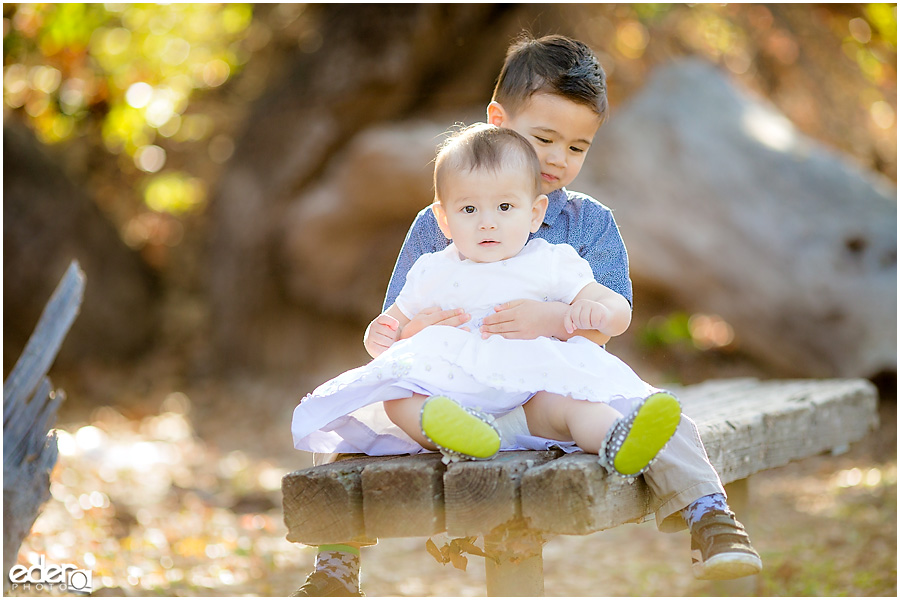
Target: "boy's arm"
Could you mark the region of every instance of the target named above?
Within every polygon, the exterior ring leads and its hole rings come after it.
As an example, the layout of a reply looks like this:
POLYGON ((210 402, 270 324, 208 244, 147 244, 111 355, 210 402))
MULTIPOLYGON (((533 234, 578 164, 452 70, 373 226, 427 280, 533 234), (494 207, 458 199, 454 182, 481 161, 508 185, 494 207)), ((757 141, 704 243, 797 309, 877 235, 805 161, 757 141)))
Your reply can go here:
POLYGON ((633 305, 633 294, 629 271, 627 251, 617 225, 609 209, 584 197, 582 201, 582 211, 584 215, 582 226, 584 232, 581 246, 572 244, 578 252, 590 265, 593 272, 595 281, 624 297, 629 304, 633 305))

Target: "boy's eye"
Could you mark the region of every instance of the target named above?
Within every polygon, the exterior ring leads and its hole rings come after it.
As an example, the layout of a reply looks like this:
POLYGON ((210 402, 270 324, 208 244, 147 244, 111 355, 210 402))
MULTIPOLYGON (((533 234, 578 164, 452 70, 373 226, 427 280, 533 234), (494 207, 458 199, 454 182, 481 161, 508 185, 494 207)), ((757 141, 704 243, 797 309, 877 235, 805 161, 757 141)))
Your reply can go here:
POLYGON ((471 205, 467 205, 462 208, 463 213, 471 214, 475 212, 476 211, 475 207, 471 205))
POLYGON ((574 147, 570 147, 570 150, 576 153, 583 153, 585 150, 582 148, 576 147, 572 146, 574 147))
POLYGON ((510 203, 501 203, 499 206, 499 210, 504 212, 510 210, 512 207, 510 203))
POLYGON ((534 136, 537 141, 544 144, 548 144, 551 143, 551 140, 537 136, 534 136))

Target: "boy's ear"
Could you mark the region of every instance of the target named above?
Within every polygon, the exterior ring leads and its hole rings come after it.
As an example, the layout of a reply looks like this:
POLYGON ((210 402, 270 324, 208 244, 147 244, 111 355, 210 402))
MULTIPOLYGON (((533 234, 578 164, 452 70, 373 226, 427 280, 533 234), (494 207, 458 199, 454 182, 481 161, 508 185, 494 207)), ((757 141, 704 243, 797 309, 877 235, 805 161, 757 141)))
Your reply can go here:
POLYGON ((508 117, 506 111, 501 104, 495 101, 491 101, 487 108, 487 122, 498 127, 503 127, 508 117))
POLYGON ((447 218, 446 211, 436 198, 431 207, 432 211, 435 217, 439 227, 442 232, 448 240, 452 239, 447 218))
POLYGON ((532 219, 530 232, 534 233, 537 232, 543 222, 544 217, 547 209, 549 200, 547 195, 542 194, 536 198, 532 206, 532 219))

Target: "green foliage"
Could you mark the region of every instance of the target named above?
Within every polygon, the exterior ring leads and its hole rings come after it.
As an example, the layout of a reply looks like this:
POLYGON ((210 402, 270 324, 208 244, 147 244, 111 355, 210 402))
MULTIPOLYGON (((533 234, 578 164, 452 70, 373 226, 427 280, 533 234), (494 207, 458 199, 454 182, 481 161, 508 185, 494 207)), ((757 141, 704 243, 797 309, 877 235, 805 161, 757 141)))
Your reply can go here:
POLYGON ((187 113, 193 93, 223 85, 248 59, 240 44, 253 18, 250 4, 65 4, 17 4, 4 6, 4 100, 7 107, 23 111, 42 142, 53 144, 88 134, 97 119, 104 146, 110 153, 128 156, 139 170, 147 174, 145 201, 153 210, 180 213, 203 205, 203 186, 197 186, 193 175, 173 171, 161 174, 167 163, 166 140, 181 141, 198 139, 197 128, 187 113))
POLYGON ((865 11, 870 23, 874 25, 879 35, 882 39, 896 48, 897 34, 897 17, 896 4, 874 3, 867 6, 865 11))
POLYGON ((650 348, 656 348, 682 344, 686 345, 690 344, 692 337, 689 325, 690 315, 681 311, 676 311, 667 316, 656 316, 649 320, 647 324, 639 333, 640 344, 650 348))

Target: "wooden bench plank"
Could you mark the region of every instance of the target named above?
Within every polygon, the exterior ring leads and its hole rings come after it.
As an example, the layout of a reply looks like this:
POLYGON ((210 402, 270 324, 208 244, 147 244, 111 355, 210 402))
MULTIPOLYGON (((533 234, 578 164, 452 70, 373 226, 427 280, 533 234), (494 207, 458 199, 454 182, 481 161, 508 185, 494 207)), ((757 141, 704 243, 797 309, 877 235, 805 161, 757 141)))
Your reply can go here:
MULTIPOLYGON (((387 537, 428 536, 445 529, 452 536, 484 534, 507 522, 523 517, 531 528, 551 533, 585 534, 641 519, 653 511, 657 502, 641 478, 632 484, 606 474, 592 455, 577 454, 556 458, 560 453, 552 452, 504 452, 492 461, 452 463, 446 470, 435 453, 406 457, 378 457, 356 458, 292 473, 283 482, 285 518, 289 540, 312 545, 387 537)), ((862 380, 757 381, 749 378, 710 382, 677 390, 687 412, 697 423, 712 462, 725 484, 742 479, 753 473, 850 444, 877 426, 877 393, 872 383, 862 380)))
MULTIPOLYGON (((819 454, 858 441, 877 426, 877 392, 870 382, 862 380, 825 380, 775 381, 737 380, 705 384, 676 391, 684 404, 684 411, 696 421, 711 461, 725 484, 742 479, 756 472, 784 465, 793 460, 819 454)), ((653 499, 642 480, 630 486, 605 472, 593 456, 576 454, 532 469, 522 478, 522 514, 531 526, 542 531, 564 534, 587 534, 641 519, 652 510, 653 499)))
POLYGON ((698 386, 685 393, 685 413, 695 419, 710 458, 724 483, 742 479, 756 472, 786 465, 791 461, 846 447, 862 438, 878 426, 877 389, 867 380, 839 380, 764 381, 715 390, 698 386))
POLYGON ((356 457, 287 474, 282 481, 284 517, 288 532, 286 538, 290 541, 313 545, 339 543, 351 541, 375 541, 367 538, 364 523, 361 472, 368 465, 392 461, 398 457, 356 457))
POLYGON ((497 457, 489 461, 467 461, 452 463, 444 474, 444 493, 447 534, 460 537, 484 533, 519 516, 521 512, 519 497, 519 481, 526 470, 556 458, 560 453, 556 451, 539 452, 525 451, 501 452, 497 457))
POLYGON ((443 477, 445 469, 439 454, 420 454, 372 464, 365 467, 361 474, 364 525, 366 534, 371 537, 412 537, 435 534, 444 531, 444 494, 443 477))
POLYGON ((599 464, 596 455, 577 453, 562 457, 552 462, 529 470, 522 478, 521 498, 522 514, 532 528, 542 531, 560 534, 580 534, 611 528, 626 522, 640 522, 652 509, 651 504, 655 499, 642 477, 629 482, 620 477, 611 477, 599 464))

